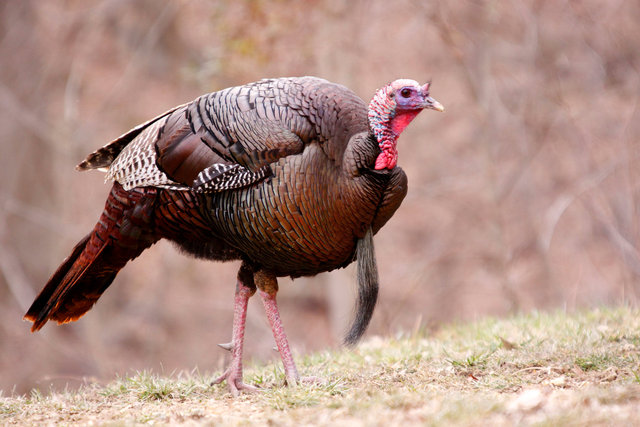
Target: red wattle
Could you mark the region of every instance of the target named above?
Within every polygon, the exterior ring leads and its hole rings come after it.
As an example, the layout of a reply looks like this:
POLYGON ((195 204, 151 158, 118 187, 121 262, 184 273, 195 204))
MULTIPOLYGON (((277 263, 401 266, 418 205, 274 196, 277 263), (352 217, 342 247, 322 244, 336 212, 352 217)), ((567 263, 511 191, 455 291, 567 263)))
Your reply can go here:
POLYGON ((378 156, 376 160, 374 170, 379 170, 387 168, 388 160, 388 159, 385 152, 381 152, 378 156))
POLYGON ((388 169, 392 169, 396 166, 397 162, 397 154, 390 150, 383 150, 378 156, 376 160, 374 168, 375 170, 388 169))
POLYGON ((387 167, 388 169, 392 169, 396 166, 397 162, 397 155, 388 159, 387 163, 387 167))

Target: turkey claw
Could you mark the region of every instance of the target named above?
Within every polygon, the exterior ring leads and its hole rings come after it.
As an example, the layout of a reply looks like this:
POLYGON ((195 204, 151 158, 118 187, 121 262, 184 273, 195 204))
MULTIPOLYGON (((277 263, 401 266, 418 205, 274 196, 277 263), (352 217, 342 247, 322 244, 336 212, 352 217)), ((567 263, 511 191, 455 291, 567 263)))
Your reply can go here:
POLYGON ((241 376, 237 376, 228 371, 219 377, 213 381, 212 381, 211 385, 219 384, 226 380, 230 391, 233 397, 237 397, 240 392, 244 392, 253 393, 259 391, 258 387, 244 383, 241 376))

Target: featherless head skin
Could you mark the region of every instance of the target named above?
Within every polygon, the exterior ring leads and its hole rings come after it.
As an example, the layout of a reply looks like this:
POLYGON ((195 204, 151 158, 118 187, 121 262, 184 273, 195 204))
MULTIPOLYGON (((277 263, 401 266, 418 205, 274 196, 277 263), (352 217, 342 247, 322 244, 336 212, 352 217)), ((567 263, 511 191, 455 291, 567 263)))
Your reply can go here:
POLYGON ((443 112, 445 107, 429 95, 430 82, 422 85, 412 79, 397 79, 377 91, 369 105, 368 117, 370 126, 379 144, 381 152, 376 161, 375 170, 392 169, 397 165, 397 140, 400 134, 413 119, 424 109, 432 109, 443 112))

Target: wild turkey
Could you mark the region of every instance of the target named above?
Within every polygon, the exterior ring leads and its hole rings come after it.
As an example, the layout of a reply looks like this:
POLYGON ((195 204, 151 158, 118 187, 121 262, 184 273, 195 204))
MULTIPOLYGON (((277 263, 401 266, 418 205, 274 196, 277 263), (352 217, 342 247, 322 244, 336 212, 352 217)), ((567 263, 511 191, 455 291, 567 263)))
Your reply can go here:
POLYGON ((443 112, 443 106, 429 96, 429 83, 421 85, 411 80, 397 80, 378 90, 368 108, 364 102, 346 87, 313 77, 268 79, 203 95, 192 102, 176 107, 137 127, 87 157, 76 169, 107 169, 107 180, 115 180, 102 215, 95 228, 76 245, 72 252, 52 276, 24 317, 33 322, 32 331, 38 331, 49 319, 64 323, 76 320, 92 307, 125 264, 163 237, 170 240, 187 253, 205 259, 242 261, 237 277, 232 342, 222 346, 233 352, 230 365, 216 382, 227 380, 232 394, 254 388, 242 382, 242 353, 247 303, 257 289, 263 301, 285 369, 287 383, 300 381, 283 329, 276 304, 277 276, 308 276, 346 266, 357 258, 359 291, 355 319, 345 339, 348 344, 356 343, 367 327, 377 300, 378 282, 372 237, 397 210, 407 191, 407 176, 397 165, 397 137, 415 116, 426 107, 443 112))

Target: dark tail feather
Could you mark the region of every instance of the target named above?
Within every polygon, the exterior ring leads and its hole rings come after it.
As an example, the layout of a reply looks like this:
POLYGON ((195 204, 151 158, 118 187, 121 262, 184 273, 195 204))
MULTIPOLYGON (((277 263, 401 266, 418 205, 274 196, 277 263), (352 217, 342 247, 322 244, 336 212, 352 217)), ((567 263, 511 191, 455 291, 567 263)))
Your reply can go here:
POLYGON ((136 257, 157 240, 149 228, 150 217, 144 192, 126 192, 117 183, 111 191, 101 218, 94 230, 77 244, 70 255, 50 278, 23 318, 33 322, 32 333, 38 330, 49 320, 55 320, 60 324, 76 320, 88 311, 112 282, 120 269, 130 260, 136 257))
MULTIPOLYGON (((90 233, 76 245, 70 255, 50 278, 23 318, 33 322, 32 333, 38 330, 49 320, 56 320, 59 324, 75 320, 81 316, 92 306, 99 295, 94 298, 84 298, 84 304, 78 304, 79 301, 74 301, 73 307, 69 307, 68 301, 77 299, 69 294, 91 265, 91 261, 86 263, 79 259, 83 253, 91 236, 90 233)), ((108 283, 92 284, 92 288, 96 284, 105 290, 116 275, 112 275, 108 283)))
POLYGON ((352 346, 358 342, 364 333, 371 319, 376 305, 378 293, 378 274, 373 241, 373 233, 370 227, 364 237, 358 240, 357 245, 357 268, 358 298, 356 304, 355 317, 351 326, 344 340, 345 345, 352 346))

